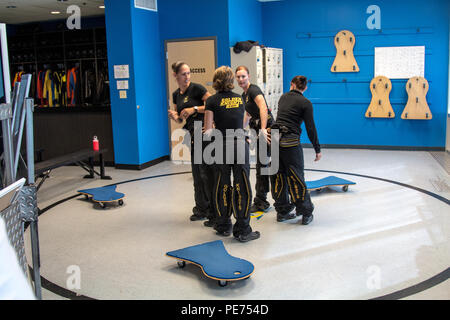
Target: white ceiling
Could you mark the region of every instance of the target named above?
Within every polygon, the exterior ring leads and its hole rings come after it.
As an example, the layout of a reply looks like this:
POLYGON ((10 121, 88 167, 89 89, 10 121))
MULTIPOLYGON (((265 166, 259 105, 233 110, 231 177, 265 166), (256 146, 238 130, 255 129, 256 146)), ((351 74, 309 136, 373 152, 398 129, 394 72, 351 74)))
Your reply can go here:
POLYGON ((0 0, 0 23, 15 24, 40 21, 44 21, 65 19, 71 15, 67 13, 67 8, 71 5, 79 5, 81 12, 81 17, 104 15, 104 9, 99 8, 99 6, 104 4, 104 0, 69 0, 62 2, 55 0, 0 0), (52 11, 60 11, 61 14, 54 15, 50 13, 52 11), (14 6, 17 8, 5 8, 8 6, 14 6))

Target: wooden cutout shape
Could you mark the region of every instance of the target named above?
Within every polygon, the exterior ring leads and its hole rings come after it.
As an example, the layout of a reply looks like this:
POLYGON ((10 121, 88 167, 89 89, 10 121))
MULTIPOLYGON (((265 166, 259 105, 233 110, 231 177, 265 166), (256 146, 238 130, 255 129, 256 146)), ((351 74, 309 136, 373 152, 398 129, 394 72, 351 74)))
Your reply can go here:
POLYGON ((423 77, 414 77, 409 79, 406 85, 406 89, 408 96, 408 100, 406 105, 402 113, 401 118, 404 119, 432 120, 432 114, 426 100, 426 95, 428 91, 429 87, 428 81, 423 77))
POLYGON ((372 99, 370 104, 365 114, 366 118, 394 118, 395 114, 392 107, 389 99, 389 95, 392 88, 391 81, 386 77, 382 76, 378 76, 371 80, 370 86, 370 90, 372 94, 372 99))
POLYGON ((344 30, 337 33, 334 39, 334 43, 336 48, 336 55, 335 59, 331 68, 331 72, 358 72, 360 71, 357 63, 354 57, 353 50, 355 43, 355 37, 353 33, 347 30, 344 30))

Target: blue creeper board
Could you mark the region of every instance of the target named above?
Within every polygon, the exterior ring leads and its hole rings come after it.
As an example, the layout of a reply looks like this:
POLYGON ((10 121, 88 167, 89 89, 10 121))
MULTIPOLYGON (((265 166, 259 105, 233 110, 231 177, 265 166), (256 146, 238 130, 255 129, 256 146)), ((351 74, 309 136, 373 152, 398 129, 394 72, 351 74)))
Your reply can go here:
POLYGON ((254 270, 254 265, 246 260, 234 257, 229 254, 225 248, 223 242, 219 240, 214 241, 192 246, 177 250, 168 252, 165 254, 168 256, 179 260, 178 265, 180 268, 184 267, 186 262, 199 266, 204 274, 211 279, 218 280, 220 286, 225 286, 229 280, 230 281, 242 280, 250 277, 254 270))
POLYGON ((356 184, 356 183, 351 181, 334 176, 329 176, 318 180, 310 181, 306 181, 307 189, 310 190, 314 190, 321 189, 325 187, 334 186, 343 186, 343 190, 346 191, 348 190, 348 186, 356 184))
POLYGON ((124 203, 122 199, 126 196, 122 193, 116 192, 116 185, 109 186, 96 188, 79 190, 76 192, 83 194, 87 197, 92 195, 92 200, 99 203, 105 209, 105 203, 109 202, 118 201, 120 206, 124 203))
POLYGON ((268 212, 272 207, 271 206, 266 209, 267 210, 262 211, 258 211, 251 213, 250 214, 251 218, 256 218, 258 220, 262 218, 264 214, 268 212))
MULTIPOLYGON (((306 186, 309 191, 316 190, 320 191, 322 188, 332 186, 342 186, 344 192, 348 192, 348 186, 351 185, 355 185, 356 183, 349 180, 344 179, 334 176, 330 176, 317 180, 310 181, 306 181, 306 186)), ((251 214, 251 218, 257 218, 257 220, 261 219, 263 216, 265 212, 261 211, 259 211, 251 214)))

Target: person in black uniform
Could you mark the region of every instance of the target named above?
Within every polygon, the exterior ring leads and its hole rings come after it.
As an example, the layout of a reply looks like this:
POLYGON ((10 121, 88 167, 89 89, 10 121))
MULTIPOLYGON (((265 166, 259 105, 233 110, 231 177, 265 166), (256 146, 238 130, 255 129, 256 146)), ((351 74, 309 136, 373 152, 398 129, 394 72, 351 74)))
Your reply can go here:
POLYGON ((205 109, 204 103, 211 94, 200 84, 190 82, 190 68, 185 62, 177 62, 172 65, 173 72, 179 88, 172 93, 173 109, 168 111, 169 119, 181 123, 185 118, 186 122, 183 128, 190 132, 191 138, 191 163, 194 186, 194 191, 195 205, 193 209, 193 214, 190 218, 191 221, 195 221, 210 217, 214 214, 210 204, 212 192, 213 174, 212 168, 204 163, 194 163, 194 121, 203 121, 205 109))
POLYGON ((274 206, 277 212, 277 221, 281 222, 302 215, 302 224, 307 225, 313 220, 313 213, 314 207, 307 189, 304 177, 304 160, 302 147, 300 143, 301 125, 304 121, 308 136, 313 146, 316 153, 315 161, 319 161, 322 155, 313 117, 313 108, 311 102, 303 96, 303 92, 307 89, 307 79, 303 76, 296 76, 291 80, 290 92, 283 94, 279 101, 276 122, 272 125, 271 129, 278 129, 280 134, 279 149, 279 169, 277 174, 271 177, 272 191, 272 195, 275 201, 274 206), (289 192, 296 207, 296 214, 290 213, 292 209, 289 203, 289 192))
POLYGON ((270 207, 270 203, 267 200, 267 194, 269 191, 270 186, 269 175, 261 175, 261 168, 265 167, 269 164, 262 164, 259 152, 261 143, 267 143, 271 141, 266 129, 272 125, 273 117, 267 105, 264 94, 258 86, 250 83, 248 67, 240 66, 236 68, 236 79, 239 85, 244 91, 242 96, 245 107, 244 126, 245 128, 248 121, 250 129, 256 130, 258 137, 256 145, 256 183, 255 187, 256 193, 253 204, 251 207, 250 212, 265 211, 270 207))
POLYGON ((252 231, 250 224, 250 204, 252 196, 251 187, 249 183, 249 147, 243 129, 244 108, 242 98, 239 94, 232 92, 234 77, 232 69, 225 65, 215 70, 213 81, 213 87, 217 92, 206 101, 205 125, 205 135, 211 134, 214 121, 216 129, 220 131, 223 138, 223 159, 216 159, 216 171, 214 189, 214 205, 216 212, 216 222, 214 228, 219 235, 228 236, 233 232, 233 236, 241 242, 245 242, 257 239, 261 236, 258 231, 252 231), (232 212, 236 221, 233 227, 231 220, 232 212), (231 172, 233 172, 233 187, 231 183, 231 172), (233 135, 226 129, 232 129, 233 135), (239 131, 243 134, 236 134, 235 130, 239 131))

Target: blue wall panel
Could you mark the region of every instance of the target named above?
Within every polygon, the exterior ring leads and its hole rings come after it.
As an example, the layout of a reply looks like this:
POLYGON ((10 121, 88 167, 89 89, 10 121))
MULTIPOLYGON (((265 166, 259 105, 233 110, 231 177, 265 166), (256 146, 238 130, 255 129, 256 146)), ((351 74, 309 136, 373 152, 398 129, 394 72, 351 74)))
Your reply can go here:
POLYGON ((218 65, 230 65, 229 41, 228 18, 228 0, 192 0, 188 2, 181 0, 165 0, 158 2, 158 7, 160 23, 160 37, 163 44, 165 40, 172 39, 178 39, 202 37, 217 37, 218 65))
POLYGON ((167 109, 165 101, 164 60, 162 60, 163 55, 159 33, 159 21, 157 12, 132 8, 133 47, 136 94, 136 109, 138 104, 140 108, 136 110, 137 114, 137 120, 139 147, 139 163, 141 164, 170 154, 167 117, 167 109))
POLYGON ((229 45, 234 46, 236 42, 250 40, 262 42, 263 38, 262 33, 262 4, 256 0, 228 0, 229 30, 229 45))
MULTIPOLYGON (((392 146, 421 147, 444 147, 446 131, 448 76, 449 34, 449 2, 444 0, 420 1, 367 1, 345 0, 337 2, 326 0, 320 2, 286 0, 278 2, 263 3, 263 34, 264 44, 284 49, 284 87, 289 88, 289 79, 298 74, 303 74, 312 80, 305 94, 315 105, 315 117, 321 144, 392 146), (390 97, 396 115, 395 119, 366 119, 364 115, 371 98, 369 84, 374 75, 374 48, 378 46, 422 46, 426 46, 425 69, 425 77, 431 85, 427 98, 434 119, 429 121, 415 120, 402 120, 400 116, 407 101, 405 86, 408 79, 392 80, 393 87, 390 97), (335 56, 334 37, 337 32, 344 29, 352 31, 356 38, 354 53, 360 69, 360 73, 332 73, 330 69, 335 56), (381 30, 367 30, 366 21, 370 14, 366 13, 367 6, 377 4, 381 10, 381 30)), ((304 142, 309 142, 307 138, 303 138, 304 142)))
POLYGON ((115 160, 116 164, 139 164, 139 149, 137 137, 136 98, 134 93, 135 89, 133 54, 132 32, 131 27, 132 26, 130 1, 105 1, 105 19, 107 34, 108 62, 109 70, 112 124, 114 144, 115 160), (129 89, 127 93, 127 99, 120 99, 116 84, 114 77, 114 65, 125 65, 128 64, 130 69, 129 89))
POLYGON ((141 165, 169 154, 169 144, 167 122, 167 111, 163 93, 165 92, 163 58, 159 33, 159 21, 157 12, 134 8, 134 0, 125 1, 105 1, 108 49, 112 120, 115 151, 115 160, 117 164, 141 165), (126 99, 120 99, 117 87, 117 81, 114 77, 114 65, 129 65, 130 76, 126 99))

